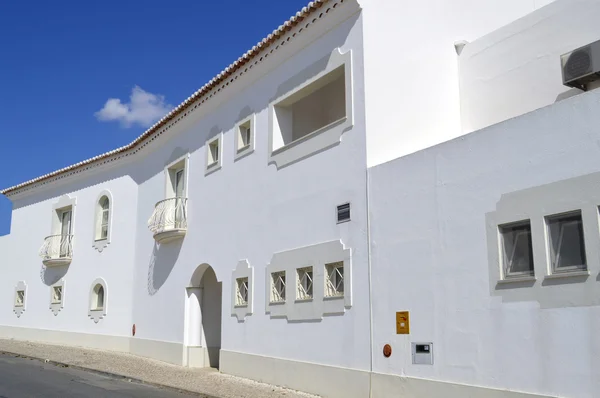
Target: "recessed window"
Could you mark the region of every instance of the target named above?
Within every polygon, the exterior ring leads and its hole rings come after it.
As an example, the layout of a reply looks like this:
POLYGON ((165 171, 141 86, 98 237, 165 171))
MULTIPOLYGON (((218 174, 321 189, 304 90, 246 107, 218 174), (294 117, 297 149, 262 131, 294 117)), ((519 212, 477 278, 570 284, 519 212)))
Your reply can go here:
POLYGON ((101 284, 97 284, 94 288, 93 292, 92 305, 92 309, 95 310, 101 310, 104 308, 105 298, 105 293, 104 288, 101 284))
POLYGON ((533 255, 531 233, 531 226, 529 221, 522 222, 498 227, 501 235, 502 249, 502 257, 501 261, 505 278, 520 276, 534 276, 534 270, 533 255))
POLYGON ((271 274, 271 303, 285 302, 286 298, 286 277, 285 270, 281 272, 276 272, 271 274))
POLYGON ((23 307, 24 305, 25 295, 25 291, 23 290, 18 290, 16 291, 15 302, 15 306, 18 307, 23 307))
POLYGON ((64 288, 61 286, 53 286, 52 289, 52 304, 60 304, 62 301, 63 293, 62 289, 64 288))
POLYGON ((309 135, 325 129, 346 118, 345 67, 342 65, 274 105, 274 112, 273 151, 309 135))
POLYGON ((107 196, 103 196, 99 201, 98 206, 98 223, 96 233, 96 240, 107 240, 108 236, 110 213, 110 201, 107 196))
POLYGON ((344 295, 344 266, 343 262, 336 262, 336 263, 325 264, 326 272, 325 295, 327 297, 339 297, 344 295))
POLYGON ((350 221, 350 205, 351 204, 348 203, 337 206, 337 222, 340 223, 350 221))
POLYGON ((222 134, 219 134, 207 141, 206 146, 206 174, 210 173, 219 169, 221 165, 221 154, 222 156, 221 140, 222 134))
POLYGON ((237 306, 244 306, 248 304, 249 286, 249 281, 247 277, 245 278, 237 278, 236 281, 237 286, 236 303, 237 306))
POLYGON ((306 268, 297 269, 297 299, 302 300, 312 299, 313 295, 313 267, 304 267, 306 268))
POLYGON ((587 270, 582 217, 580 211, 549 217, 546 218, 548 234, 551 266, 553 273, 557 273, 573 271, 587 270))
POLYGON ((238 151, 242 151, 246 149, 250 146, 252 136, 251 125, 250 121, 247 121, 239 126, 238 135, 238 151))

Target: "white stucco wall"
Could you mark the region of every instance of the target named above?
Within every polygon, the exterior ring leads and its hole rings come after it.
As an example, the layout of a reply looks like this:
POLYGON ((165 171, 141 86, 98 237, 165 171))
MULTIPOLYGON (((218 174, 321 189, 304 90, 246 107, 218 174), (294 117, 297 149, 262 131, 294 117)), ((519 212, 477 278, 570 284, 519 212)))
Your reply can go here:
MULTIPOLYGON (((292 45, 294 53, 282 63, 273 65, 268 77, 252 81, 238 79, 239 86, 247 88, 240 92, 235 86, 199 110, 199 115, 179 125, 170 140, 161 142, 160 147, 138 164, 134 178, 140 182, 137 215, 138 240, 134 284, 134 320, 137 331, 135 339, 182 343, 186 334, 184 327, 186 289, 195 270, 203 263, 212 266, 223 285, 222 332, 222 350, 233 351, 366 370, 369 366, 369 338, 366 218, 366 165, 364 115, 362 99, 362 20, 358 13, 314 42, 304 42, 301 34, 292 45), (352 50, 354 82, 354 127, 344 133, 340 143, 285 167, 269 164, 268 132, 269 128, 268 106, 270 102, 308 77, 307 72, 316 73, 322 64, 320 60, 338 49, 343 53, 352 50), (291 322, 284 318, 273 318, 265 312, 265 271, 274 253, 340 239, 353 251, 353 291, 356 303, 342 315, 332 315, 319 319, 291 322), (164 167, 170 160, 190 152, 188 195, 189 228, 184 240, 157 247, 146 225, 156 202, 164 198, 164 167), (240 323, 231 310, 231 276, 239 261, 246 259, 254 269, 253 312, 240 323), (234 161, 234 144, 236 123, 243 119, 248 112, 255 113, 255 152, 243 158, 234 161), (205 176, 205 140, 222 132, 222 169, 205 176), (336 205, 352 202, 352 222, 336 225, 336 205)), ((346 3, 342 7, 357 12, 358 8, 346 3)), ((294 275, 289 274, 287 282, 295 286, 294 275)))
POLYGON ((364 20, 366 106, 368 129, 368 165, 373 166, 461 135, 457 53, 453 43, 462 40, 473 40, 521 17, 551 2, 551 0, 490 0, 486 1, 470 0, 437 0, 420 2, 401 0, 362 0, 364 20))
MULTIPOLYGON (((0 326, 5 327, 35 328, 47 330, 116 336, 129 336, 131 332, 131 312, 133 265, 136 231, 135 219, 137 195, 137 184, 127 174, 127 167, 121 169, 111 169, 86 178, 15 201, 13 210, 11 234, 0 238, 0 248, 4 256, 0 286, 0 301, 4 303, 0 312, 0 326), (53 206, 64 193, 76 200, 73 229, 74 238, 73 259, 69 266, 45 267, 38 253, 45 237, 52 234, 51 230, 53 206), (101 253, 93 247, 96 202, 103 189, 112 192, 112 241, 101 253), (88 317, 89 294, 92 283, 96 278, 103 278, 107 284, 107 316, 97 323, 88 317), (50 309, 50 285, 61 278, 65 281, 63 308, 55 315, 50 309), (14 287, 21 280, 27 284, 27 310, 18 318, 13 312, 14 287)), ((39 332, 33 339, 45 340, 49 337, 39 332)), ((11 332, 3 329, 2 334, 11 337, 19 337, 18 330, 16 336, 11 336, 11 332)))
POLYGON ((459 57, 461 111, 463 132, 470 132, 553 103, 582 92, 562 85, 560 55, 600 39, 598 24, 600 17, 600 0, 558 0, 551 4, 476 40, 466 45, 459 57))
MULTIPOLYGON (((374 372, 378 373, 525 392, 542 395, 589 398, 596 397, 600 388, 600 352, 599 323, 600 309, 595 301, 599 294, 598 275, 600 268, 594 255, 590 255, 590 277, 554 282, 537 273, 534 286, 490 284, 490 274, 495 265, 490 263, 486 215, 495 211, 500 200, 525 190, 599 171, 600 116, 597 111, 600 101, 600 92, 592 91, 442 144, 373 168, 369 170, 373 282, 374 372), (411 364, 411 342, 433 342, 434 362, 432 366, 411 364), (395 311, 410 310, 410 335, 395 335, 395 311), (392 344, 393 354, 387 360, 380 352, 385 343, 392 344)), ((556 208, 572 192, 565 192, 564 198, 560 194, 537 196, 540 208, 556 208)), ((585 231, 594 231, 588 253, 597 253, 597 222, 592 215, 585 231)), ((436 390, 430 387, 427 397, 464 396, 449 388, 436 390)), ((503 200, 503 210, 523 205, 521 200, 503 200)), ((599 204, 591 197, 583 204, 585 213, 599 204)), ((544 264, 536 264, 536 270, 545 269, 544 264)))

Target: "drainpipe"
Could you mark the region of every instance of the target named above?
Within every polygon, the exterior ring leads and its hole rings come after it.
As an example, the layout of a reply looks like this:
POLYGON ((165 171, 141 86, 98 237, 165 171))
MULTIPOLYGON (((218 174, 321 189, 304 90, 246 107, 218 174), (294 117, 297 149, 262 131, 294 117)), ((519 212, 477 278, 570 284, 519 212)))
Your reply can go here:
POLYGON ((370 191, 369 170, 367 166, 366 171, 366 197, 367 219, 367 255, 368 259, 367 263, 368 267, 368 291, 369 313, 369 339, 370 355, 369 378, 369 397, 372 397, 372 380, 374 360, 374 351, 373 328, 373 321, 372 282, 372 262, 371 258, 372 254, 371 241, 370 196, 370 191))

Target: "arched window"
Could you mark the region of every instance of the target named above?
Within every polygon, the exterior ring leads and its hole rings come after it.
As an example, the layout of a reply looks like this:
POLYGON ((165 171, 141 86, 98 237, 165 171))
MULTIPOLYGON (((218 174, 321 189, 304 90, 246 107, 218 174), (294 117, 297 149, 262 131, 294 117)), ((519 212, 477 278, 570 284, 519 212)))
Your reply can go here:
POLYGON ((97 284, 94 288, 94 298, 93 300, 94 310, 102 310, 104 307, 104 303, 105 297, 104 288, 101 284, 97 284))
POLYGON ((104 240, 108 239, 110 218, 110 199, 106 196, 102 196, 98 202, 97 215, 97 219, 96 240, 104 240))
POLYGON ((106 282, 103 278, 99 278, 94 280, 90 287, 89 304, 88 316, 92 319, 96 324, 107 315, 107 287, 106 282))

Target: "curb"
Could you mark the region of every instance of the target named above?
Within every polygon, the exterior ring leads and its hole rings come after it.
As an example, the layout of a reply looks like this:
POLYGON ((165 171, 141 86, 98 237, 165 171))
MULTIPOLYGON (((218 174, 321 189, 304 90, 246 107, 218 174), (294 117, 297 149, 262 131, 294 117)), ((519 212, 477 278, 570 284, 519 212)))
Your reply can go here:
POLYGON ((5 355, 39 361, 48 364, 59 367, 80 370, 128 382, 160 388, 185 394, 190 394, 202 398, 220 398, 218 397, 208 395, 194 391, 179 388, 157 383, 150 382, 140 379, 121 374, 104 371, 79 365, 73 365, 65 362, 61 362, 38 357, 8 351, 0 350, 0 355, 5 355))

